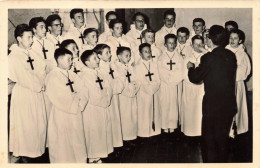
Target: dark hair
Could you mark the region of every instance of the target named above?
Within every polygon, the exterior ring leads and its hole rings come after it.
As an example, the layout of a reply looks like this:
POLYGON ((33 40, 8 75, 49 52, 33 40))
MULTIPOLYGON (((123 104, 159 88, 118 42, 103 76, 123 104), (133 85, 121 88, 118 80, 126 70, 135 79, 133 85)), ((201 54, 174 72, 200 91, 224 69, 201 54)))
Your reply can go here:
POLYGON ((62 41, 62 43, 60 44, 60 48, 65 48, 69 45, 73 43, 76 44, 77 48, 78 47, 76 43, 73 39, 69 39, 62 41))
POLYGON ((84 37, 86 37, 89 33, 93 32, 97 32, 96 33, 98 37, 98 30, 94 28, 89 28, 85 29, 83 33, 84 37))
POLYGON ((211 39, 213 43, 214 44, 218 46, 222 46, 222 47, 228 44, 228 37, 229 37, 226 31, 222 26, 218 25, 214 25, 210 27, 209 32, 209 39, 211 39))
POLYGON ((127 51, 131 52, 131 49, 128 47, 123 47, 125 46, 121 47, 117 47, 116 55, 117 54, 118 55, 122 54, 123 51, 127 51))
POLYGON ((115 24, 120 23, 123 25, 123 22, 117 19, 114 19, 110 21, 109 26, 110 29, 113 29, 115 24))
POLYGON ((70 13, 70 18, 73 19, 75 15, 75 14, 80 13, 84 14, 83 11, 83 9, 79 8, 75 8, 71 10, 70 13))
POLYGON ((16 27, 14 32, 14 36, 17 41, 17 37, 22 37, 25 31, 26 32, 30 32, 28 31, 32 32, 32 29, 26 24, 21 24, 17 26, 16 27))
POLYGON ((137 16, 142 16, 144 18, 144 22, 146 20, 146 16, 142 13, 141 12, 137 12, 137 14, 136 12, 132 18, 133 21, 135 21, 137 16))
POLYGON ((238 25, 237 22, 231 20, 226 22, 225 23, 225 28, 229 25, 233 26, 235 29, 238 29, 238 25))
POLYGON ((183 33, 187 33, 185 34, 189 36, 190 34, 190 30, 189 32, 188 28, 184 27, 179 27, 181 28, 178 28, 177 32, 177 36, 179 32, 183 33))
POLYGON ((165 35, 164 39, 166 44, 167 42, 167 40, 171 38, 175 39, 175 42, 177 42, 177 36, 174 34, 167 34, 168 35, 165 35))
POLYGON ((204 38, 203 37, 199 35, 196 35, 192 37, 192 45, 196 39, 201 40, 202 40, 202 43, 204 43, 204 38))
POLYGON ((85 63, 87 60, 88 62, 91 56, 92 55, 97 52, 93 51, 95 50, 85 50, 82 54, 80 58, 83 64, 87 66, 85 63))
POLYGON ((164 19, 165 19, 167 15, 173 15, 175 20, 176 16, 176 14, 173 8, 173 10, 172 10, 168 10, 164 12, 164 19))
POLYGON ((33 18, 29 21, 29 26, 31 29, 36 28, 38 23, 40 22, 44 22, 46 26, 46 22, 43 17, 35 17, 33 18))
POLYGON ((144 37, 146 33, 154 33, 155 35, 155 31, 154 31, 151 29, 147 29, 143 30, 141 34, 142 36, 143 37, 144 37))
POLYGON ((110 50, 110 46, 109 46, 106 44, 97 44, 93 50, 98 54, 102 54, 102 53, 105 48, 109 48, 110 50))
POLYGON ((204 25, 202 26, 205 26, 205 21, 201 18, 195 18, 193 21, 193 26, 195 22, 200 22, 204 25))
POLYGON ((242 43, 244 43, 245 39, 245 34, 242 30, 238 29, 234 29, 230 31, 230 35, 231 33, 235 33, 238 34, 239 40, 242 40, 241 44, 242 43))
POLYGON ((107 21, 110 15, 115 15, 117 19, 117 17, 118 17, 116 12, 114 11, 109 11, 106 15, 105 17, 107 21))
POLYGON ((46 22, 47 26, 51 26, 54 21, 57 20, 61 21, 61 17, 57 14, 52 14, 54 15, 49 15, 46 20, 46 22))
POLYGON ((72 52, 65 48, 60 48, 56 49, 54 53, 54 57, 57 63, 58 63, 58 58, 62 56, 66 56, 64 55, 67 54, 73 55, 72 52))
POLYGON ((152 48, 151 47, 151 45, 147 43, 143 43, 139 45, 139 52, 141 53, 143 48, 146 47, 152 48))

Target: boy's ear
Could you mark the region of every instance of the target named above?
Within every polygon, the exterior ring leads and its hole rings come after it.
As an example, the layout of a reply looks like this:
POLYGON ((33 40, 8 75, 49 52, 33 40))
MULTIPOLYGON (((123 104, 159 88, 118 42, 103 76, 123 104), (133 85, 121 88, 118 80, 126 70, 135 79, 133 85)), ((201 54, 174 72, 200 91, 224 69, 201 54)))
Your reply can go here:
POLYGON ((22 39, 21 36, 18 36, 17 39, 18 42, 20 43, 22 39))
POLYGON ((72 20, 73 24, 75 24, 75 19, 74 18, 70 19, 72 20))
POLYGON ((239 44, 243 43, 242 42, 242 40, 239 40, 239 44))
POLYGON ((36 32, 36 28, 31 29, 33 30, 33 34, 37 33, 36 32))

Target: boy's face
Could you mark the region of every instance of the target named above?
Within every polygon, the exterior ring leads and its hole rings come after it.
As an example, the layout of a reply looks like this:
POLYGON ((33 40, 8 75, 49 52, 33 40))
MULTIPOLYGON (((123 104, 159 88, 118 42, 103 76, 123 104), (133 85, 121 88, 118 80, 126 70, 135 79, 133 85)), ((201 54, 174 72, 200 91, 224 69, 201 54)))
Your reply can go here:
POLYGON ((124 64, 128 64, 131 59, 131 55, 130 51, 126 50, 124 50, 119 56, 118 54, 119 61, 124 64))
POLYGON ((164 23, 167 28, 172 28, 175 22, 175 19, 173 15, 166 15, 166 17, 164 19, 164 23))
POLYGON ((195 39, 192 44, 192 46, 194 50, 195 51, 199 53, 200 53, 202 52, 198 49, 202 47, 204 48, 204 45, 202 41, 203 40, 197 39, 195 39))
POLYGON ((60 56, 58 59, 58 66, 62 69, 67 70, 71 69, 73 61, 72 60, 72 55, 68 54, 63 55, 65 56, 60 56))
POLYGON ((99 67, 100 60, 97 55, 98 54, 94 52, 90 57, 89 60, 88 60, 85 62, 88 67, 92 69, 95 69, 99 67))
POLYGON ((37 24, 36 28, 33 28, 33 29, 35 36, 36 36, 41 39, 42 37, 43 39, 46 35, 46 26, 44 22, 41 22, 37 23, 37 24))
POLYGON ((204 31, 205 27, 202 22, 194 22, 193 27, 194 30, 196 35, 199 35, 204 31))
POLYGON ((91 45, 95 46, 96 45, 98 40, 97 35, 98 34, 94 31, 88 34, 87 35, 85 39, 86 39, 87 43, 89 43, 91 45))
POLYGON ((152 54, 151 49, 150 47, 144 47, 141 52, 140 55, 141 56, 143 60, 147 61, 151 59, 152 54))
POLYGON ((229 32, 235 28, 231 25, 228 25, 224 28, 229 32))
POLYGON ((33 35, 31 31, 27 31, 25 32, 24 32, 22 36, 19 36, 17 37, 18 43, 19 46, 25 49, 28 49, 32 46, 33 42, 33 35))
POLYGON ((112 14, 108 16, 108 20, 106 20, 107 25, 109 25, 110 21, 114 19, 117 19, 116 15, 112 14))
POLYGON ((60 20, 58 19, 56 19, 56 20, 52 22, 52 25, 48 27, 52 35, 53 34, 55 36, 61 35, 62 31, 62 26, 63 26, 60 20))
POLYGON ((173 52, 175 49, 177 45, 176 39, 172 38, 168 38, 170 39, 167 39, 165 46, 166 47, 168 51, 173 52))
POLYGON ((73 58, 78 58, 79 52, 77 45, 74 43, 69 43, 71 44, 67 45, 66 49, 67 49, 73 53, 73 58))
POLYGON ((143 30, 145 23, 144 17, 140 15, 136 16, 134 23, 135 24, 135 28, 140 31, 143 30))
POLYGON ((84 17, 83 13, 76 13, 74 16, 74 18, 72 18, 72 22, 74 23, 75 27, 79 27, 79 28, 83 26, 84 24, 84 17))
POLYGON ((116 23, 113 28, 113 36, 117 37, 121 37, 122 36, 123 28, 122 23, 116 23))
POLYGON ((236 33, 231 33, 230 35, 229 42, 230 46, 234 48, 238 47, 239 45, 240 43, 241 45, 242 40, 240 40, 238 34, 236 33))
POLYGON ((149 32, 147 33, 146 33, 144 37, 143 37, 145 42, 151 45, 154 43, 154 34, 155 33, 149 32))
POLYGON ((110 48, 106 47, 108 48, 104 48, 102 52, 102 56, 101 54, 98 54, 98 57, 105 62, 110 62, 111 60, 112 55, 111 54, 110 48))
POLYGON ((178 42, 181 44, 185 44, 187 40, 189 37, 186 33, 180 32, 178 32, 177 37, 178 42))

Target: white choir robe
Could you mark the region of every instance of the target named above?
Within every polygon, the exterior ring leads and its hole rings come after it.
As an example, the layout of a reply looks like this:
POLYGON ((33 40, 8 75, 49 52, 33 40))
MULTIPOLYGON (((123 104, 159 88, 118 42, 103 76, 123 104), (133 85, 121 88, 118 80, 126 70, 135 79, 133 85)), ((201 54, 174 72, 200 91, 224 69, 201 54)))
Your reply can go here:
POLYGON ((27 62, 28 58, 28 52, 16 45, 12 48, 11 52, 8 57, 8 77, 11 81, 16 82, 12 91, 11 103, 10 108, 10 128, 9 151, 13 152, 13 156, 25 156, 34 158, 42 155, 45 151, 46 140, 47 124, 47 116, 46 112, 44 99, 43 94, 44 82, 46 75, 46 63, 41 59, 31 50, 29 50, 30 58, 34 60, 33 63, 34 70, 32 70, 29 62, 27 62))
POLYGON ((134 70, 137 78, 137 82, 140 87, 139 91, 137 93, 138 123, 138 136, 143 137, 149 137, 155 135, 157 135, 161 133, 161 115, 159 101, 159 92, 158 92, 160 85, 160 81, 159 74, 157 66, 158 65, 150 60, 148 61, 140 60, 142 61, 139 61, 134 70), (151 76, 152 80, 153 81, 150 81, 148 76, 144 76, 149 73, 148 72, 147 67, 149 70, 149 62, 150 64, 150 73, 154 73, 155 74, 151 76), (155 132, 152 128, 152 124, 153 120, 155 124, 155 132), (153 98, 154 96, 154 100, 153 102, 153 98), (153 109, 154 106, 154 111, 153 109))
POLYGON ((111 29, 108 29, 108 30, 104 32, 98 36, 98 44, 104 44, 107 40, 109 36, 112 36, 112 32, 111 29))
POLYGON ((110 74, 109 75, 110 70, 110 66, 113 71, 115 69, 114 64, 109 62, 105 62, 102 60, 100 60, 100 67, 99 65, 100 70, 111 86, 113 93, 112 91, 113 94, 110 106, 109 107, 109 112, 111 120, 112 125, 113 145, 115 147, 119 147, 123 146, 123 142, 122 131, 120 114, 119 107, 119 94, 123 91, 124 87, 124 83, 123 82, 119 77, 117 72, 116 72, 113 73, 114 77, 114 80, 110 74))
POLYGON ((131 47, 132 45, 140 47, 138 46, 143 43, 145 43, 140 41, 142 41, 142 36, 141 38, 142 31, 146 30, 147 29, 147 25, 145 24, 143 29, 140 31, 136 29, 135 24, 131 24, 130 27, 130 29, 126 34, 127 41, 130 43, 131 47), (139 39, 140 37, 141 39, 139 39))
POLYGON ((59 35, 56 37, 48 32, 46 35, 46 39, 51 43, 54 49, 54 52, 58 47, 59 49, 59 44, 61 44, 63 40, 63 37, 59 35))
POLYGON ((97 71, 84 67, 80 76, 84 82, 84 86, 89 89, 89 101, 83 113, 83 122, 86 141, 87 148, 88 158, 102 158, 106 157, 113 152, 113 145, 112 132, 111 123, 108 106, 110 105, 112 94, 112 90, 108 81, 104 77, 101 72, 98 72, 98 75, 102 81, 103 90, 101 90, 99 83, 96 82, 97 78, 97 71))
POLYGON ((81 56, 83 52, 87 50, 91 50, 95 48, 96 45, 93 46, 86 43, 85 45, 84 43, 80 49, 79 54, 81 56))
POLYGON ((165 49, 163 53, 161 56, 159 61, 158 62, 158 67, 159 73, 161 80, 161 84, 159 92, 160 94, 160 101, 162 125, 162 129, 169 129, 167 128, 173 129, 177 128, 178 124, 179 116, 179 112, 181 104, 180 103, 179 99, 180 95, 181 97, 178 85, 182 82, 183 78, 183 58, 178 54, 177 50, 170 52, 166 50, 165 49), (170 70, 170 65, 167 64, 171 61, 176 64, 172 65, 172 70, 170 70))
POLYGON ((86 148, 84 132, 82 118, 82 112, 86 106, 88 99, 88 90, 82 86, 84 86, 82 81, 76 74, 71 71, 67 71, 57 67, 52 71, 50 72, 46 78, 46 93, 52 103, 52 107, 50 115, 48 122, 48 139, 50 162, 53 163, 86 163, 87 159, 87 155, 86 148), (74 92, 72 92, 70 87, 71 86, 67 85, 68 81, 68 76, 71 81, 74 82, 72 85, 74 92))
POLYGON ((74 26, 74 24, 71 24, 67 32, 67 33, 64 34, 64 40, 71 39, 73 39, 76 43, 79 49, 82 47, 83 43, 83 40, 85 45, 86 41, 84 39, 80 38, 82 34, 83 37, 84 30, 88 27, 86 27, 86 24, 85 24, 79 29, 74 26))
POLYGON ((202 104, 204 93, 204 85, 202 81, 200 84, 195 84, 190 82, 188 76, 188 68, 185 66, 189 61, 195 64, 195 68, 196 67, 200 64, 201 57, 205 54, 201 53, 198 53, 193 50, 188 54, 186 56, 184 63, 185 68, 184 73, 183 90, 181 114, 181 131, 187 136, 201 136, 202 120, 202 104))
POLYGON ((193 49, 190 43, 188 42, 184 43, 186 44, 180 44, 178 41, 177 44, 176 49, 179 54, 180 55, 184 58, 183 59, 188 55, 190 55, 190 53, 191 53, 193 49))
MULTIPOLYGON (((235 53, 237 61, 236 83, 236 92, 237 110, 238 110, 234 118, 234 121, 236 121, 237 129, 237 134, 241 134, 247 132, 248 130, 248 113, 246 95, 245 85, 244 82, 247 78, 251 71, 251 66, 249 58, 243 46, 245 45, 241 44, 236 49, 232 48, 229 44, 226 48, 230 50, 235 53)), ((232 138, 233 134, 234 136, 232 126, 231 128, 230 135, 232 138)))
POLYGON ((165 39, 163 38, 168 34, 175 34, 176 36, 177 31, 176 27, 173 26, 172 28, 168 28, 164 25, 162 28, 155 33, 155 44, 162 50, 164 50, 165 39))
POLYGON ((129 64, 125 65, 121 63, 117 60, 114 65, 115 65, 115 72, 118 73, 119 77, 125 84, 125 86, 121 94, 119 94, 119 106, 121 117, 123 140, 133 140, 137 138, 137 103, 136 96, 137 92, 139 89, 139 87, 136 82, 136 76, 135 76, 133 67, 129 64), (131 74, 130 79, 130 84, 129 82, 127 76, 126 78, 127 72, 127 71, 131 74))
POLYGON ((73 57, 73 67, 71 69, 73 72, 80 76, 80 74, 82 71, 82 70, 85 66, 82 62, 79 57, 73 57))
POLYGON ((111 62, 115 62, 113 61, 118 60, 117 53, 116 55, 117 47, 119 47, 121 44, 121 46, 128 47, 130 48, 130 44, 127 40, 125 36, 126 35, 122 35, 122 37, 117 38, 113 36, 109 36, 106 42, 104 43, 107 44, 109 47, 110 45, 111 55, 112 55, 111 62))

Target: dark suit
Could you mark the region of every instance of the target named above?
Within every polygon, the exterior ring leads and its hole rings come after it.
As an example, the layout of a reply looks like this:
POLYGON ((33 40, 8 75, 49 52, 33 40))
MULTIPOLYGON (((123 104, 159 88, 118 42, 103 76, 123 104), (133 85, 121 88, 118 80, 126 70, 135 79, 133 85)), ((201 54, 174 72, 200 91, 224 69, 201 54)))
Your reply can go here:
POLYGON ((194 83, 204 82, 205 96, 204 94, 202 109, 203 116, 202 121, 202 154, 204 162, 226 162, 228 157, 228 139, 233 117, 237 111, 236 109, 235 86, 235 82, 237 65, 236 58, 235 54, 228 50, 222 47, 216 47, 213 51, 206 54, 202 56, 200 65, 196 68, 190 68, 188 74, 190 81, 194 83))

